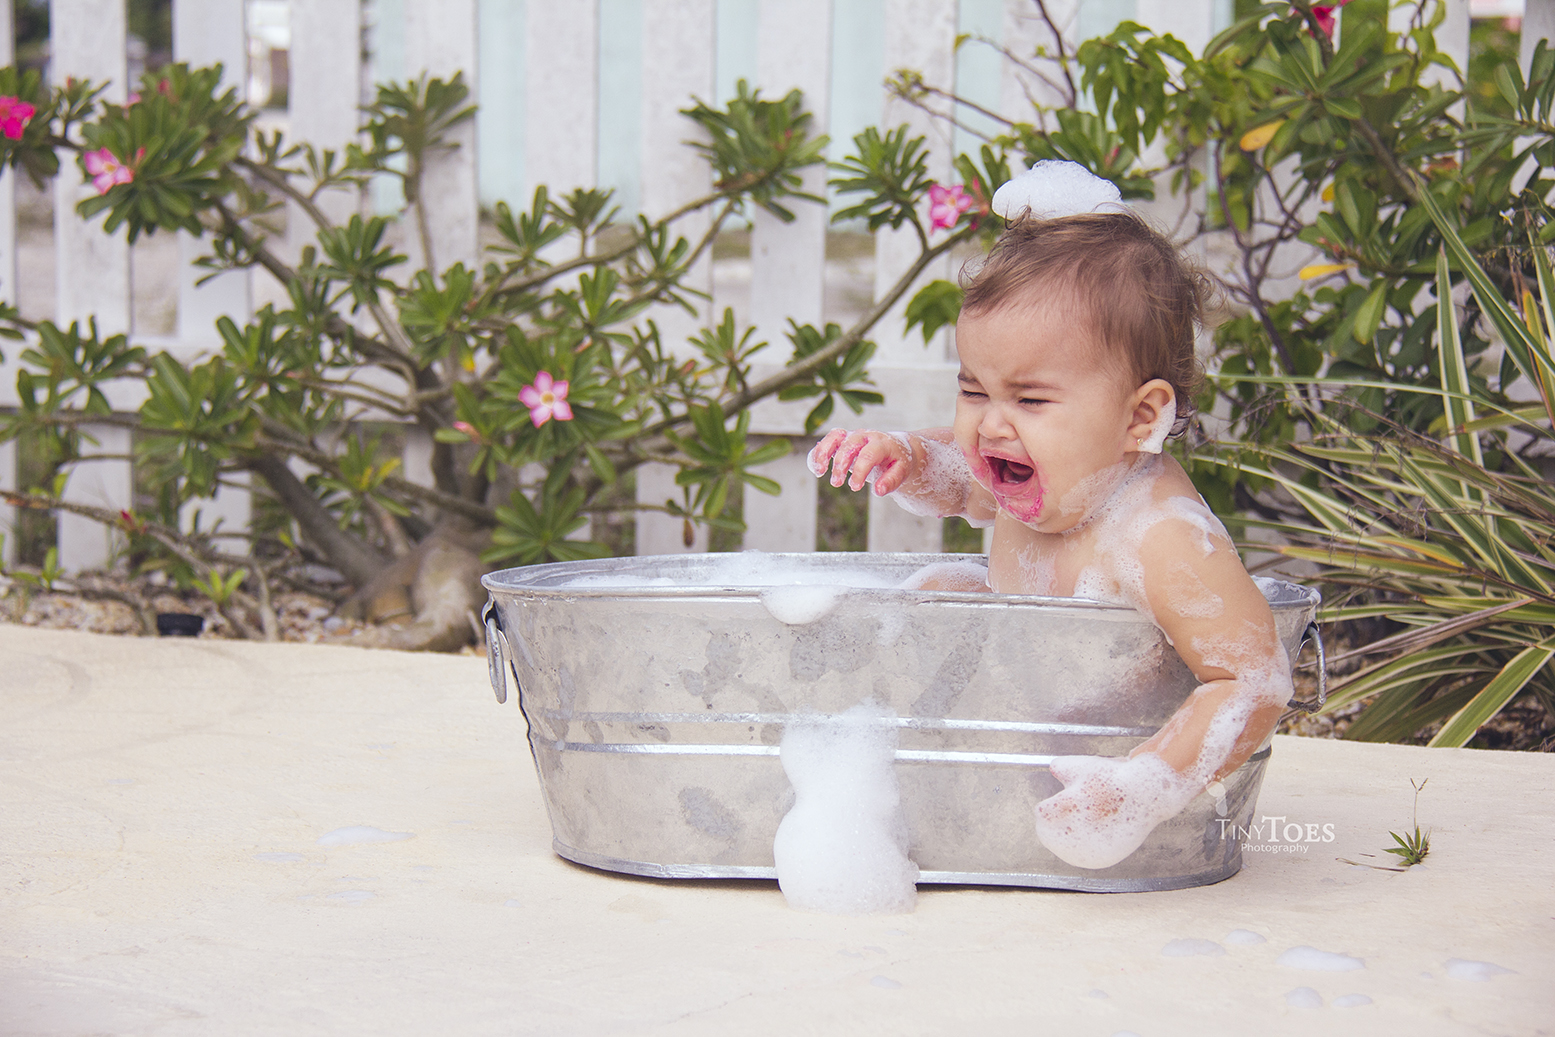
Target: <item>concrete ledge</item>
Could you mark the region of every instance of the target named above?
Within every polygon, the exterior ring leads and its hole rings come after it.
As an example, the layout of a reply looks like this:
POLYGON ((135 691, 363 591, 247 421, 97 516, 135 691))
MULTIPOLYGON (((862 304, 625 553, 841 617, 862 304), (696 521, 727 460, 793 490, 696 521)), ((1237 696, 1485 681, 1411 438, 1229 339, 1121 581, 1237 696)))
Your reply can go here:
POLYGON ((963 1034, 1535 1034, 1555 1031, 1555 756, 1277 739, 1259 811, 1302 826, 1300 850, 1263 832, 1240 875, 1213 887, 1158 894, 1101 895, 925 887, 915 915, 850 919, 791 912, 773 883, 682 883, 627 879, 556 859, 517 709, 492 700, 483 660, 288 644, 128 639, 0 625, 0 1034, 734 1034, 738 1033, 963 1034), (1336 857, 1391 863, 1381 850, 1410 823, 1411 779, 1429 778, 1419 817, 1433 832, 1430 860, 1402 874, 1344 865, 1336 857), (1356 971, 1307 971, 1278 962, 1296 946, 1361 958, 1356 971), (321 846, 320 836, 359 826, 412 838, 321 846), (1223 954, 1162 954, 1177 940, 1219 943, 1223 954), (1474 981, 1450 959, 1486 962, 1510 971, 1474 981), (1324 1006, 1295 1008, 1286 993, 1310 986, 1324 1006), (1232 930, 1249 930, 1266 943, 1227 941, 1232 930))

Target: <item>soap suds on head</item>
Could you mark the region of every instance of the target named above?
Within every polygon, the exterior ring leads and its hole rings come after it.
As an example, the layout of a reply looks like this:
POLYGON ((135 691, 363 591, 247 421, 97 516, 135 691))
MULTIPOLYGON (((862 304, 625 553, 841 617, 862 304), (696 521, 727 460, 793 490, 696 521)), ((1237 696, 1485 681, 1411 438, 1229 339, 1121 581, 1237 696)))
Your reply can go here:
POLYGON ((837 914, 907 913, 915 909, 918 868, 907 856, 907 833, 894 766, 898 735, 892 714, 868 699, 839 716, 796 718, 786 726, 780 748, 781 763, 794 789, 796 801, 779 826, 773 848, 779 884, 791 908, 837 914))
POLYGON ((1289 991, 1285 996, 1286 1005, 1296 1008, 1319 1008, 1323 1007, 1324 1002, 1321 996, 1314 988, 1303 986, 1289 991))
POLYGON ((996 191, 991 201, 992 211, 1007 220, 1015 220, 1025 216, 1046 219, 1097 212, 1126 212, 1119 189, 1111 182, 1096 176, 1083 166, 1071 161, 1051 159, 1036 162, 1030 169, 1013 177, 996 191))

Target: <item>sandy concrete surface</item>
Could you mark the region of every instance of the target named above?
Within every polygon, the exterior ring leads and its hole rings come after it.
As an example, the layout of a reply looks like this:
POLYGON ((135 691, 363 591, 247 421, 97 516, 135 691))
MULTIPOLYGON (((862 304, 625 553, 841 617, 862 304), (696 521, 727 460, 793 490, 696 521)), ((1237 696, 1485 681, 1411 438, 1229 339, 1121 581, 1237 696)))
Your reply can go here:
POLYGON ((655 882, 592 871, 555 858, 519 711, 494 703, 481 659, 219 641, 152 641, 0 625, 0 1034, 29 1034, 1095 1034, 1532 1034, 1555 1033, 1555 757, 1278 738, 1258 812, 1335 834, 1296 852, 1263 838, 1240 875, 1212 887, 1157 894, 1097 895, 925 886, 914 915, 847 919, 789 911, 774 883, 655 882), (1336 857, 1371 861, 1409 821, 1413 779, 1429 778, 1419 818, 1434 831, 1429 861, 1402 874, 1346 865, 1336 857), (1287 964, 1302 946, 1361 960, 1351 971, 1314 971, 1287 964), (372 843, 320 844, 326 834, 362 826, 411 837, 372 843))

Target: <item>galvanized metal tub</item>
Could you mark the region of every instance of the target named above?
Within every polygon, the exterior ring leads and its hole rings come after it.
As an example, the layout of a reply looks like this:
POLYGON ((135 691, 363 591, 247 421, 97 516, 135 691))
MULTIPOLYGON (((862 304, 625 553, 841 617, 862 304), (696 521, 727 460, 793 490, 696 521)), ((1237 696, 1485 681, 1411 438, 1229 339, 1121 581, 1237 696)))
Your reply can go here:
MULTIPOLYGON (((1266 745, 1224 782, 1223 795, 1202 795, 1181 814, 1159 826, 1135 854, 1107 870, 1076 869, 1050 854, 1035 837, 1033 807, 1062 787, 1047 768, 1060 755, 1121 756, 1160 728, 1197 683, 1155 627, 1133 610, 1076 599, 900 589, 897 585, 930 563, 981 561, 978 556, 901 554, 766 555, 757 560, 812 584, 881 584, 836 587, 832 607, 810 622, 787 622, 816 595, 747 578, 749 554, 635 557, 531 566, 488 574, 487 634, 493 687, 504 702, 508 669, 516 681, 558 855, 588 866, 660 878, 774 878, 772 838, 794 798, 778 756, 784 725, 797 714, 841 713, 869 696, 888 707, 901 731, 896 765, 913 857, 924 883, 1016 885, 1094 891, 1163 890, 1217 882, 1239 871, 1242 851, 1234 830, 1248 827, 1270 751, 1266 745)), ((1260 579, 1287 651, 1294 659, 1312 624, 1319 595, 1297 585, 1260 579)))

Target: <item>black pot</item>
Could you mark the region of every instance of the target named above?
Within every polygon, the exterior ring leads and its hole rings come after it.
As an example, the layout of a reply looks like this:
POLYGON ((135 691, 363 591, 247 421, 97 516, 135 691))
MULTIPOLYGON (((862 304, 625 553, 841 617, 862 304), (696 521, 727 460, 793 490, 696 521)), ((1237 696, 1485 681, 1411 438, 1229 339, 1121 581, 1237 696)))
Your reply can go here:
POLYGON ((164 636, 197 636, 203 631, 204 617, 198 614, 186 613, 157 613, 156 620, 158 634, 164 636))

